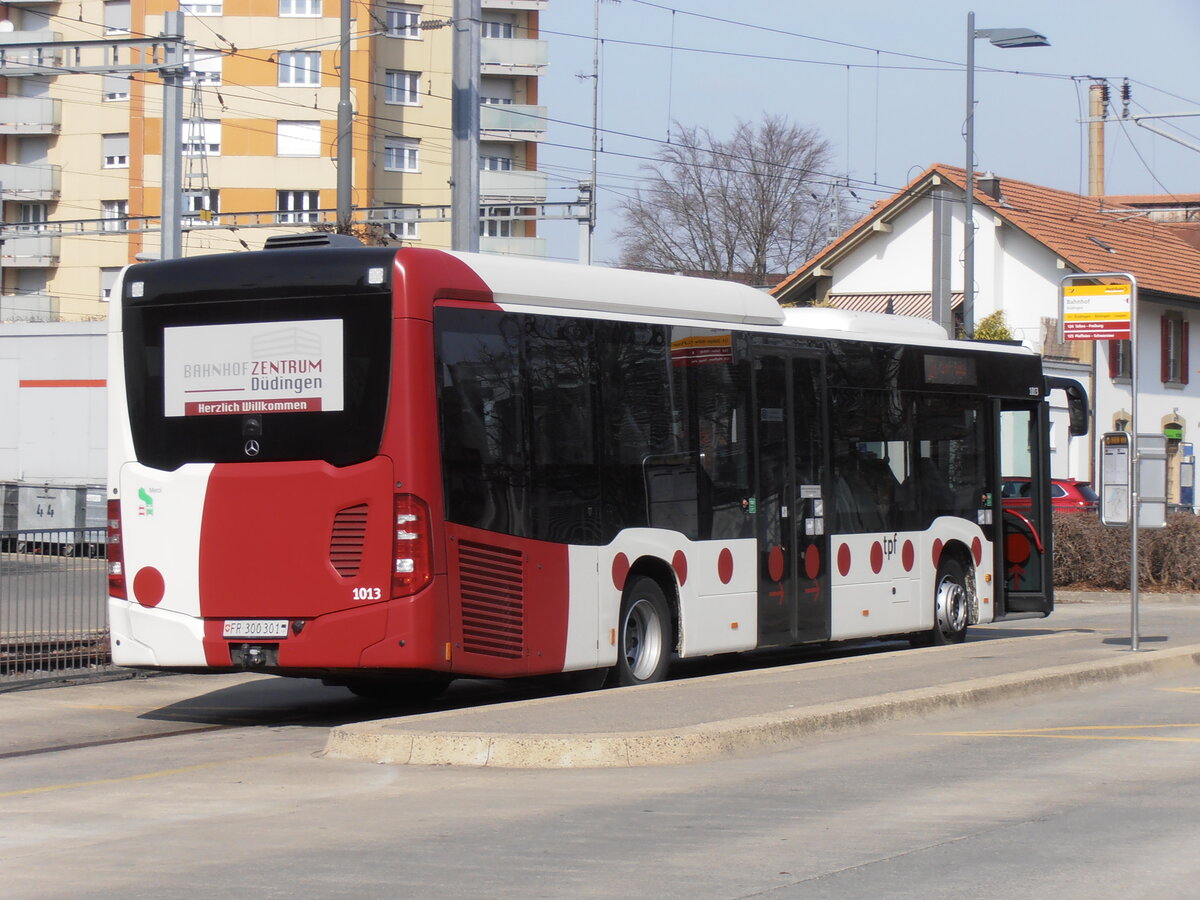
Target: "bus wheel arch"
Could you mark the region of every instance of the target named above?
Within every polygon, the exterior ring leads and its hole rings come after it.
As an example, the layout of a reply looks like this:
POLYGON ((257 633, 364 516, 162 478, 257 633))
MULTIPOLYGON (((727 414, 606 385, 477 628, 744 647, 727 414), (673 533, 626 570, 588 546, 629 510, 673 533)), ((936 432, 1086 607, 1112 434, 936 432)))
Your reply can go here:
POLYGON ((617 662, 611 671, 608 683, 614 687, 653 683, 664 679, 677 646, 678 622, 678 600, 674 580, 667 565, 654 560, 640 560, 631 568, 623 590, 617 626, 617 662))
POLYGON ((962 544, 953 542, 946 545, 939 559, 933 589, 933 625, 929 630, 911 636, 910 641, 915 646, 944 645, 962 643, 965 639, 967 628, 970 623, 977 620, 975 589, 975 571, 970 551, 962 544))

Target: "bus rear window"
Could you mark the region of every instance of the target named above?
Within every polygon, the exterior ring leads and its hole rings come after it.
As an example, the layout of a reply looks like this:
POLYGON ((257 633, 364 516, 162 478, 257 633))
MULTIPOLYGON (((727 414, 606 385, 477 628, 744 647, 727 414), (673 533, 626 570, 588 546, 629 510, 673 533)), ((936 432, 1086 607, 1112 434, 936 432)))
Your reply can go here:
POLYGON ((130 420, 139 461, 167 471, 188 462, 247 462, 320 459, 341 467, 370 459, 378 452, 385 418, 390 366, 390 297, 382 290, 378 296, 281 298, 201 303, 147 303, 125 309, 124 340, 130 420))

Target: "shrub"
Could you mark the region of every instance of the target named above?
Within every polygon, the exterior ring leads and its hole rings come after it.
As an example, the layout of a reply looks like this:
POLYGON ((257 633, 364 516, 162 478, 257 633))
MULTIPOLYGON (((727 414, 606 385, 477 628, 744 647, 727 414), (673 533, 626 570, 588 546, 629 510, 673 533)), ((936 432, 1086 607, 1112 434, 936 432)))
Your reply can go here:
MULTIPOLYGON (((1107 590, 1127 590, 1130 586, 1130 528, 1104 526, 1095 515, 1069 512, 1054 514, 1054 580, 1056 585, 1107 590)), ((1200 517, 1185 513, 1169 514, 1166 528, 1139 530, 1139 587, 1171 591, 1200 591, 1200 517)))

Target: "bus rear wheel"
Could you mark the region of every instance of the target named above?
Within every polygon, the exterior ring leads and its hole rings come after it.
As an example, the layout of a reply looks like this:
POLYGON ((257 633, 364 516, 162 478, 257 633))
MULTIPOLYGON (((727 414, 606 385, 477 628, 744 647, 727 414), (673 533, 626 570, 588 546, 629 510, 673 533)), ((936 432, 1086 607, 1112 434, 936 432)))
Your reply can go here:
POLYGON ((613 672, 613 683, 618 686, 645 684, 661 681, 665 676, 670 663, 672 630, 670 610, 661 586, 651 578, 638 576, 627 587, 622 600, 618 626, 618 660, 613 672))

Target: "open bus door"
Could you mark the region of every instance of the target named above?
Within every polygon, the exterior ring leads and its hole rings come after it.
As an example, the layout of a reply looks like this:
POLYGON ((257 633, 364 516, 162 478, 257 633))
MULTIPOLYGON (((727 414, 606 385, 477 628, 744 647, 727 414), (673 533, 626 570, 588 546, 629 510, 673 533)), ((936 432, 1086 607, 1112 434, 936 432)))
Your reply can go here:
POLYGON ((1022 402, 997 402, 997 452, 999 503, 993 501, 997 582, 995 616, 999 618, 1016 613, 1049 614, 1053 607, 1053 591, 1049 475, 1048 406, 1042 401, 1022 402))
POLYGON ((820 356, 765 345, 756 351, 754 372, 755 440, 757 464, 754 505, 759 557, 759 647, 828 640, 830 636, 830 561, 822 478, 826 469, 826 433, 823 360, 820 356))

